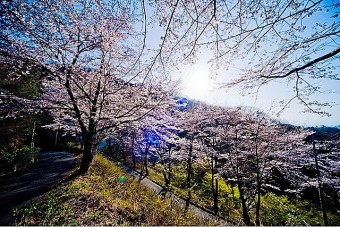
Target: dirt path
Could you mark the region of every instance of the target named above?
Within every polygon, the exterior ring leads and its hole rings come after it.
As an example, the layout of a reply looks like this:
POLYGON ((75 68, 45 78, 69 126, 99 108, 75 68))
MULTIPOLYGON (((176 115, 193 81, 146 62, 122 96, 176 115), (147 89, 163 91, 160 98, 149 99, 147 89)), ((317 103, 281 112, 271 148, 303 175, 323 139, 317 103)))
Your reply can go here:
POLYGON ((0 225, 8 225, 12 221, 11 218, 12 209, 45 192, 50 189, 63 179, 70 175, 76 166, 76 157, 66 152, 46 151, 48 152, 41 152, 38 156, 38 161, 35 165, 19 174, 8 176, 0 177, 0 225))

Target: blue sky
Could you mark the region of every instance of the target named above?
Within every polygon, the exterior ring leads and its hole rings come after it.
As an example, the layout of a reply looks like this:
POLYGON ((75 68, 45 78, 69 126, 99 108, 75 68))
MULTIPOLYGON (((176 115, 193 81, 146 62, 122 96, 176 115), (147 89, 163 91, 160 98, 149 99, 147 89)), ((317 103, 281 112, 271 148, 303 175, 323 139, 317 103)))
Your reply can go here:
MULTIPOLYGON (((242 62, 237 63, 228 70, 221 69, 217 72, 211 72, 207 61, 209 55, 208 51, 203 51, 198 57, 198 61, 193 65, 182 65, 175 77, 181 78, 182 82, 180 91, 183 96, 186 97, 200 100, 210 104, 224 106, 248 106, 258 108, 285 122, 296 125, 307 126, 320 126, 318 125, 335 126, 340 125, 340 80, 321 79, 314 81, 315 85, 320 87, 324 93, 317 93, 309 98, 323 102, 333 102, 337 104, 330 108, 325 106, 323 110, 331 114, 331 116, 322 116, 317 114, 304 112, 304 106, 296 100, 294 101, 277 116, 281 109, 278 102, 283 99, 289 99, 295 95, 293 88, 295 82, 287 83, 287 80, 277 80, 261 88, 257 94, 241 95, 242 91, 237 88, 231 89, 219 88, 221 83, 225 83, 237 77, 237 68, 242 66, 242 62)), ((338 67, 337 72, 340 76, 340 68, 338 67)))
MULTIPOLYGON (((324 93, 317 93, 309 98, 323 102, 332 102, 337 103, 332 108, 324 107, 323 110, 331 114, 331 116, 322 116, 317 114, 304 112, 304 106, 295 99, 279 116, 276 115, 280 112, 279 101, 283 99, 289 99, 295 95, 293 88, 294 82, 287 83, 287 80, 277 80, 261 88, 257 94, 241 95, 242 92, 238 88, 230 89, 219 88, 221 83, 227 82, 236 77, 237 69, 238 65, 227 70, 221 70, 212 73, 209 69, 209 65, 207 61, 209 53, 203 51, 198 58, 199 60, 193 65, 184 65, 180 66, 175 78, 180 77, 182 82, 180 90, 181 94, 185 97, 196 99, 215 105, 226 106, 251 106, 272 114, 272 116, 284 121, 295 125, 308 126, 315 126, 322 125, 333 126, 340 125, 340 80, 320 79, 313 81, 315 85, 320 87, 324 93)), ((337 68, 338 74, 340 74, 340 69, 337 68)), ((241 68, 242 63, 239 64, 241 68)))
MULTIPOLYGON (((236 62, 230 67, 226 69, 222 67, 217 71, 211 72, 208 62, 211 57, 211 53, 207 50, 203 48, 197 55, 197 61, 193 64, 180 64, 177 69, 171 69, 171 74, 174 79, 179 79, 182 81, 180 91, 182 96, 203 101, 211 104, 223 106, 250 106, 261 109, 286 122, 297 125, 308 126, 326 125, 331 126, 340 125, 340 80, 320 79, 316 80, 312 80, 314 86, 319 86, 324 93, 320 93, 310 96, 311 100, 317 100, 321 102, 338 102, 331 108, 323 108, 323 110, 331 114, 330 118, 316 114, 302 112, 305 107, 296 100, 291 103, 278 117, 277 114, 281 109, 278 102, 283 99, 289 99, 294 96, 294 81, 289 83, 285 80, 277 80, 261 88, 257 96, 253 94, 242 96, 237 88, 231 89, 218 89, 222 83, 225 83, 237 77, 240 68, 247 64, 247 62, 236 62)), ((329 12, 325 10, 315 14, 306 25, 310 27, 317 22, 332 22, 340 19, 340 17, 333 19, 329 18, 337 11, 329 12)), ((149 47, 157 49, 161 41, 160 37, 165 33, 158 27, 149 30, 147 41, 149 47)), ((324 50, 310 57, 312 59, 332 50, 337 47, 333 44, 324 50)), ((337 68, 337 74, 340 75, 340 63, 338 58, 335 62, 337 68)), ((325 0, 324 4, 335 3, 335 0, 325 0)), ((307 29, 306 34, 311 33, 307 29)))
MULTIPOLYGON (((233 77, 232 70, 220 73, 216 78, 210 79, 209 76, 209 65, 202 60, 193 65, 181 67, 180 77, 182 78, 181 94, 186 97, 200 100, 211 104, 223 106, 249 106, 259 108, 266 112, 270 112, 274 116, 286 122, 297 125, 308 126, 326 125, 331 126, 340 125, 340 106, 336 105, 331 108, 325 108, 324 110, 330 113, 331 117, 321 116, 317 114, 305 113, 303 111, 303 106, 296 101, 292 103, 278 116, 275 115, 282 109, 278 107, 278 102, 283 98, 291 97, 295 94, 292 91, 292 85, 282 81, 276 81, 273 83, 260 89, 258 95, 250 95, 242 96, 236 88, 231 90, 223 89, 213 89, 218 87, 220 82, 224 82, 233 77)), ((320 86, 326 90, 333 89, 333 91, 338 91, 338 93, 320 94, 317 100, 328 102, 339 102, 340 98, 340 81, 333 81, 325 79, 324 81, 320 81, 320 86)))

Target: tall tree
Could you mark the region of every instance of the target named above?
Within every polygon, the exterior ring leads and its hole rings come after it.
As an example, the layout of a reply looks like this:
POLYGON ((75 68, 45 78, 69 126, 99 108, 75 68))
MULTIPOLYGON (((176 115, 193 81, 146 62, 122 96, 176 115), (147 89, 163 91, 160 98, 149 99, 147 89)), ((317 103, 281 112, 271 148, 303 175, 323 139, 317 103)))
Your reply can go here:
POLYGON ((81 172, 87 171, 91 162, 96 144, 104 132, 115 127, 121 123, 138 119, 162 102, 162 94, 158 93, 160 86, 151 75, 150 71, 154 61, 145 69, 139 62, 144 49, 143 40, 146 34, 141 34, 131 29, 140 14, 136 13, 137 7, 133 1, 90 1, 86 0, 74 1, 49 1, 2 1, 0 5, 2 14, 1 25, 2 30, 1 37, 3 50, 26 59, 43 68, 49 75, 44 82, 44 108, 56 109, 63 113, 58 117, 74 119, 73 124, 79 127, 84 141, 84 152, 81 165, 81 172), (136 49, 134 44, 140 44, 136 49))
POLYGON ((217 132, 219 137, 224 139, 225 143, 224 147, 225 151, 220 155, 226 159, 225 165, 221 167, 221 171, 235 178, 240 193, 240 197, 244 222, 248 225, 252 224, 249 212, 253 204, 255 208, 255 224, 260 226, 261 222, 260 212, 261 206, 261 195, 264 190, 264 183, 271 175, 270 171, 275 166, 280 164, 278 157, 285 156, 286 152, 303 150, 304 145, 303 140, 309 135, 310 131, 299 128, 291 128, 284 125, 279 122, 274 120, 262 112, 251 110, 226 110, 223 111, 225 118, 221 120, 217 132))

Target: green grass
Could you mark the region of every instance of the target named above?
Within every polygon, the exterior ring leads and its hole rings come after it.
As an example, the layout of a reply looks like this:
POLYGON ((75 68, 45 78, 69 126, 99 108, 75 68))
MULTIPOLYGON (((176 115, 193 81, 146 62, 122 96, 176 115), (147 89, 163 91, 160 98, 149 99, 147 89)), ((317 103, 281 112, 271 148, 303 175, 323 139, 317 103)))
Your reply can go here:
MULTIPOLYGON (((307 200, 298 199, 283 195, 279 195, 269 192, 261 196, 261 206, 260 215, 262 224, 265 225, 323 225, 322 213, 319 207, 307 200)), ((243 224, 239 221, 242 219, 242 210, 239 192, 237 186, 226 183, 223 178, 219 178, 219 215, 236 223, 243 224)), ((192 197, 191 201, 200 206, 210 209, 212 209, 213 201, 210 185, 211 175, 207 166, 201 165, 193 165, 192 192, 192 197)), ((173 176, 171 186, 176 195, 180 195, 185 198, 187 197, 187 190, 185 187, 185 166, 183 163, 179 163, 173 166, 173 176)), ((149 165, 149 178, 158 183, 164 186, 164 180, 161 171, 163 167, 159 164, 153 165, 149 165)), ((340 225, 340 216, 335 213, 327 212, 330 225, 340 225)), ((255 222, 255 207, 254 205, 250 208, 249 212, 252 222, 255 222)), ((137 171, 141 165, 137 163, 137 171)))
MULTIPOLYGON (((219 190, 219 200, 220 214, 224 217, 234 221, 237 223, 240 219, 242 214, 239 203, 239 192, 237 186, 232 187, 229 183, 228 185, 223 178, 218 178, 219 190), (232 193, 234 193, 234 198, 232 194, 232 193)), ((211 173, 205 171, 203 178, 196 177, 192 180, 199 179, 201 180, 198 182, 192 182, 192 196, 191 201, 199 206, 207 208, 211 210, 213 209, 213 200, 210 183, 211 179, 211 173)), ((172 181, 171 186, 175 194, 179 195, 187 199, 187 189, 185 189, 185 179, 186 177, 184 167, 180 166, 176 166, 174 172, 172 181)), ((150 166, 149 171, 149 178, 158 183, 164 186, 164 179, 160 169, 162 168, 158 163, 154 166, 150 166)), ((198 173, 201 168, 194 165, 194 172, 198 173)))
POLYGON ((36 162, 36 157, 38 153, 41 150, 38 147, 32 148, 28 146, 23 146, 22 148, 18 149, 8 152, 1 152, 0 150, 0 161, 3 165, 0 171, 0 176, 4 175, 21 170, 23 170, 27 168, 36 162))
MULTIPOLYGON (((322 212, 315 205, 311 205, 308 201, 299 199, 294 199, 284 195, 279 195, 269 192, 262 196, 262 201, 260 213, 262 224, 267 225, 306 225, 306 223, 310 225, 323 225, 322 212)), ((219 214, 224 217, 237 223, 242 217, 241 203, 239 197, 240 195, 237 186, 232 186, 226 182, 223 178, 218 178, 219 190, 219 214)), ((195 182, 193 182, 192 195, 192 201, 200 206, 210 209, 213 207, 213 199, 211 189, 211 173, 207 171, 202 173, 196 170, 201 168, 194 165, 194 174, 199 175, 203 175, 203 178, 201 177, 194 176, 195 182)), ((187 197, 187 189, 184 188, 185 176, 184 167, 180 165, 176 167, 176 171, 173 177, 172 187, 175 193, 184 197, 187 197)), ((149 167, 149 177, 156 182, 162 185, 164 184, 164 180, 161 171, 162 166, 158 165, 149 167)), ((329 225, 340 225, 340 216, 334 213, 328 212, 329 225)), ((250 215, 253 222, 255 222, 255 218, 254 209, 250 209, 250 215)))
POLYGON ((87 174, 81 176, 72 181, 66 183, 35 200, 32 204, 14 212, 17 225, 123 225, 217 225, 216 221, 201 219, 191 212, 183 213, 182 207, 172 206, 171 200, 159 198, 154 192, 135 181, 130 177, 123 173, 121 169, 104 157, 100 155, 96 155, 92 165, 87 174), (116 179, 123 175, 127 177, 126 183, 121 183, 116 179))
MULTIPOLYGON (((276 225, 306 225, 307 222, 310 225, 323 225, 322 213, 320 209, 312 205, 308 201, 302 200, 294 200, 284 195, 276 195, 273 193, 266 193, 262 198, 262 206, 261 215, 263 218, 263 225, 271 225, 273 222, 276 225)), ((327 212, 328 219, 330 225, 340 225, 340 216, 329 212, 327 212)))

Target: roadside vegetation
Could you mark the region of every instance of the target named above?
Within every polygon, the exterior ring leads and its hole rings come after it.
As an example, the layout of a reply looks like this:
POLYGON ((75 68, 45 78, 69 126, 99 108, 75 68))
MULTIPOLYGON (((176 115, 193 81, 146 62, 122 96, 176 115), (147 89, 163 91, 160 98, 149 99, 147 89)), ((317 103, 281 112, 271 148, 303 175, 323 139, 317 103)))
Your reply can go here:
POLYGON ((11 77, 12 68, 5 64, 0 64, 0 105, 0 176, 23 170, 32 165, 37 160, 36 156, 40 149, 39 147, 30 147, 31 143, 36 141, 36 133, 34 130, 38 128, 41 124, 42 118, 42 114, 35 111, 27 111, 27 108, 21 104, 19 100, 24 100, 26 101, 35 98, 41 94, 40 83, 39 79, 41 75, 38 69, 32 69, 29 74, 19 77, 11 77), (10 101, 14 96, 17 99, 10 101), (3 92, 5 91, 10 93, 3 92))
POLYGON ((22 147, 22 148, 14 150, 10 152, 1 152, 0 155, 0 166, 2 167, 0 172, 0 176, 3 175, 16 172, 20 170, 23 170, 27 168, 37 161, 37 154, 40 150, 41 149, 37 147, 33 148, 27 146, 22 147))
POLYGON ((191 212, 183 213, 183 209, 173 203, 168 199, 164 199, 156 195, 154 192, 135 181, 130 177, 123 173, 121 169, 104 157, 100 155, 96 155, 93 160, 93 164, 87 173, 71 181, 66 183, 33 201, 31 204, 19 210, 13 211, 16 218, 16 225, 119 225, 218 225, 216 221, 201 219, 191 212), (118 181, 120 176, 126 176, 126 181, 122 182, 118 181))
POLYGON ((39 116, 35 115, 23 115, 15 119, 0 119, 0 176, 8 174, 22 170, 32 165, 37 159, 36 155, 40 151, 40 147, 35 147, 31 148, 30 144, 31 142, 34 123, 39 121, 39 116))
MULTIPOLYGON (((267 191, 261 195, 262 204, 261 205, 261 224, 264 225, 323 225, 323 218, 322 213, 317 202, 310 200, 303 199, 282 194, 278 194, 267 191)), ((235 223, 242 224, 242 209, 238 187, 234 184, 228 183, 222 177, 218 179, 219 190, 218 203, 219 209, 218 216, 235 223)), ((209 167, 204 165, 195 164, 193 167, 193 183, 191 189, 191 202, 203 208, 213 212, 213 196, 211 188, 211 173, 209 173, 209 167)), ((171 189, 176 195, 186 199, 187 197, 187 190, 185 184, 186 177, 185 174, 185 165, 182 163, 175 166, 172 177, 171 189)), ((148 178, 161 185, 165 186, 164 179, 162 173, 162 167, 160 164, 150 165, 148 178)), ((340 218, 336 212, 327 212, 328 220, 330 225, 338 225, 340 218)), ((250 211, 251 221, 255 222, 255 213, 250 211)), ((140 171, 141 165, 137 164, 135 170, 140 171)), ((116 156, 122 163, 125 160, 116 156)))

